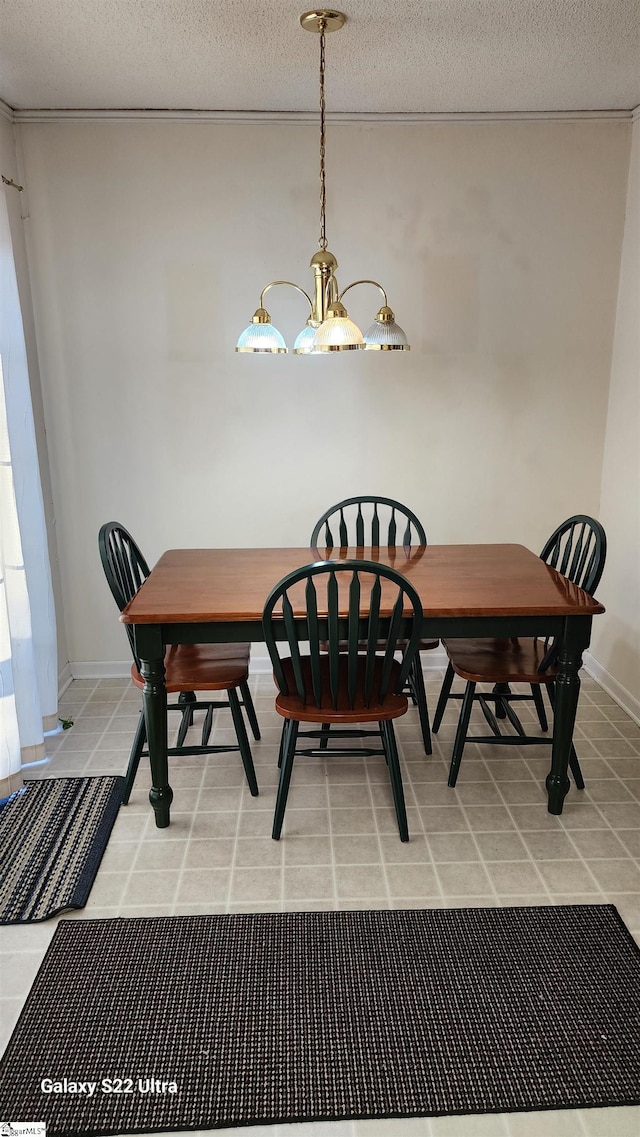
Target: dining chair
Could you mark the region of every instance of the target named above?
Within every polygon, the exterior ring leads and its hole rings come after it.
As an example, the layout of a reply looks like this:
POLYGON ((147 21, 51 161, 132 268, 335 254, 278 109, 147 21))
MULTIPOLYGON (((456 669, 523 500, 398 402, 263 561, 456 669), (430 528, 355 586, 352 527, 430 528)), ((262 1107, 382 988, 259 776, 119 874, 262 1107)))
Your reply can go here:
POLYGON ((403 689, 419 644, 423 607, 414 586, 396 570, 368 560, 312 563, 287 575, 270 591, 263 612, 263 635, 271 658, 277 691, 275 710, 284 718, 279 757, 280 773, 272 832, 273 839, 280 839, 295 756, 299 755, 323 757, 385 755, 400 836, 402 842, 409 841, 407 817, 393 720, 406 713, 409 701, 403 689), (341 729, 356 724, 376 722, 382 746, 377 749, 349 746, 328 750, 321 747, 327 732, 334 725, 333 739, 353 738, 353 731, 341 729), (295 616, 305 618, 304 638, 308 640, 308 654, 301 654, 295 616), (297 747, 301 738, 320 740, 320 746, 297 747), (313 729, 300 731, 300 723, 311 724, 313 729))
MULTIPOLYGON (((449 770, 448 786, 455 787, 466 742, 500 744, 513 746, 551 744, 553 739, 527 734, 512 704, 518 702, 534 702, 541 731, 548 732, 548 722, 541 691, 546 689, 552 711, 554 707, 558 647, 551 638, 467 639, 443 641, 449 659, 433 722, 433 733, 438 732, 449 699, 462 701, 449 770), (468 735, 473 702, 477 702, 491 731, 490 735, 468 735), (451 692, 455 674, 466 681, 464 692, 451 692), (511 684, 529 685, 530 693, 513 693, 511 684), (514 733, 502 733, 498 720, 510 723, 514 733), (476 690, 477 683, 494 685, 490 693, 476 690)), ((562 523, 551 535, 540 554, 542 560, 589 594, 594 593, 601 579, 606 559, 606 535, 601 523, 586 515, 574 515, 562 523)), ((577 788, 584 789, 584 780, 575 749, 572 742, 569 763, 577 788)))
MULTIPOLYGON (((175 746, 168 749, 169 756, 220 753, 239 750, 251 794, 258 795, 258 788, 251 751, 241 709, 243 704, 256 741, 260 738, 259 726, 248 686, 250 644, 180 644, 167 647, 164 661, 167 693, 178 694, 178 701, 167 705, 167 711, 181 711, 175 746), (214 711, 222 708, 230 708, 238 745, 209 745, 214 711), (186 735, 194 720, 194 711, 205 710, 200 745, 185 744, 186 735), (195 693, 199 692, 219 691, 228 693, 226 699, 200 701, 195 693)), ((108 522, 101 527, 98 540, 101 562, 112 594, 120 611, 132 600, 151 571, 140 549, 129 532, 118 522, 108 522)), ((149 755, 145 747, 147 739, 144 714, 141 710, 128 764, 123 795, 123 805, 128 803, 141 757, 149 755)), ((145 686, 136 652, 132 625, 125 624, 134 661, 131 670, 131 677, 135 686, 141 690, 145 686)))
MULTIPOLYGON (((321 546, 329 551, 336 547, 364 547, 409 548, 427 544, 426 532, 417 516, 406 506, 390 498, 366 495, 346 499, 329 508, 319 519, 312 532, 310 543, 315 549, 321 546)), ((432 754, 432 746, 427 699, 420 657, 421 652, 439 647, 439 640, 421 640, 407 679, 407 691, 418 711, 425 753, 432 754)))

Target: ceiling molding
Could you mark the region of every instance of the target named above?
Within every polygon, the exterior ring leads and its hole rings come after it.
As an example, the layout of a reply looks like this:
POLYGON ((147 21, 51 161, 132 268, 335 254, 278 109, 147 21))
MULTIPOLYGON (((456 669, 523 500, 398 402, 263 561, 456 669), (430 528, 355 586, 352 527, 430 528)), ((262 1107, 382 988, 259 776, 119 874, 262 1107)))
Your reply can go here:
MULTIPOLYGON (((13 122, 18 123, 80 122, 91 120, 99 122, 138 122, 143 121, 172 122, 263 123, 317 123, 317 111, 287 110, 106 110, 61 109, 57 110, 13 110, 13 122)), ((507 110, 503 111, 454 111, 430 114, 428 110, 409 113, 378 113, 374 111, 335 111, 326 115, 326 122, 353 125, 368 123, 391 123, 395 125, 412 125, 418 123, 583 122, 595 119, 622 119, 630 122, 634 111, 628 110, 507 110)))
MULTIPOLYGON (((204 121, 254 124, 317 122, 317 112, 181 110, 133 109, 32 109, 16 110, 0 99, 0 116, 13 124, 73 121, 204 121)), ((486 123, 506 121, 548 121, 571 122, 599 120, 640 121, 640 105, 628 110, 602 110, 503 112, 327 112, 327 121, 339 124, 355 125, 365 123, 408 125, 444 122, 473 123, 486 123)))
MULTIPOLYGON (((265 123, 317 123, 317 111, 297 110, 146 110, 142 109, 104 110, 63 109, 55 110, 12 110, 6 107, 15 123, 83 122, 92 119, 96 122, 138 122, 142 121, 167 122, 265 123)), ((326 115, 326 122, 354 125, 365 123, 391 123, 395 125, 412 125, 418 123, 491 123, 514 122, 554 122, 567 123, 591 121, 595 119, 622 119, 630 122, 638 107, 633 110, 516 110, 494 111, 452 111, 431 114, 427 111, 409 111, 405 113, 378 113, 374 111, 335 111, 326 115)))

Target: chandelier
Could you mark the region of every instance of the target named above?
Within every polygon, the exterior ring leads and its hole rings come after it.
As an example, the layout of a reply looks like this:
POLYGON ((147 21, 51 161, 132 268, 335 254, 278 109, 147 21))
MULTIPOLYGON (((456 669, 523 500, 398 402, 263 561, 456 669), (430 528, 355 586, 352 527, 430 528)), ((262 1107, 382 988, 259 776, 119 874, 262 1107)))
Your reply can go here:
POLYGON ((319 81, 320 103, 320 220, 319 251, 311 258, 310 266, 313 271, 313 296, 292 281, 274 280, 262 289, 258 306, 249 325, 239 337, 236 352, 255 353, 286 353, 288 349, 282 335, 272 323, 270 314, 264 306, 264 298, 270 289, 282 285, 294 288, 305 297, 309 305, 309 315, 305 325, 296 338, 293 348, 294 354, 316 354, 333 351, 356 350, 410 350, 404 331, 397 324, 383 287, 374 280, 356 280, 340 292, 336 275, 337 260, 327 247, 325 216, 326 206, 325 141, 325 33, 343 28, 346 18, 343 13, 331 9, 305 12, 299 19, 303 29, 320 34, 320 62, 319 81), (344 295, 357 285, 373 285, 381 293, 383 301, 371 326, 364 334, 349 317, 343 302, 344 295))

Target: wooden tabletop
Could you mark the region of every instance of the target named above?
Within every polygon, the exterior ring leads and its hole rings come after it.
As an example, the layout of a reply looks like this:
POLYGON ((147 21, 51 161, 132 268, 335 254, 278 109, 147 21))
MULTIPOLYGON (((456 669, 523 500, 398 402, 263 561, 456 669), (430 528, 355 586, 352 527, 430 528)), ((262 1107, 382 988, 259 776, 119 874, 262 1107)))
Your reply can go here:
MULTIPOLYGON (((593 615, 605 611, 602 605, 547 565, 524 546, 515 544, 422 545, 411 549, 335 549, 330 552, 331 559, 370 559, 392 566, 411 580, 420 595, 425 613, 438 617, 532 615, 593 615)), ((123 622, 134 624, 260 621, 267 594, 280 579, 298 567, 329 558, 328 550, 304 548, 230 549, 178 549, 165 552, 139 591, 120 616, 123 622)))

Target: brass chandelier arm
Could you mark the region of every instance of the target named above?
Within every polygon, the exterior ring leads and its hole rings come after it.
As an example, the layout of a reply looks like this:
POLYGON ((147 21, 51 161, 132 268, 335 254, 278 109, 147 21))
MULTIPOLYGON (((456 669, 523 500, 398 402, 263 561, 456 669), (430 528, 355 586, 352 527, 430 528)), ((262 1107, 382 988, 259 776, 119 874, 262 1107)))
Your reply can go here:
POLYGON ((311 298, 305 290, 293 282, 285 280, 278 280, 271 282, 264 287, 260 295, 260 302, 259 307, 263 309, 263 298, 269 290, 275 286, 284 285, 289 286, 297 290, 305 297, 309 304, 311 312, 313 312, 313 303, 311 298))
POLYGON ((339 300, 341 301, 344 295, 352 288, 358 285, 365 284, 370 284, 378 288, 383 297, 385 307, 388 306, 388 300, 386 292, 382 286, 377 281, 366 279, 355 281, 348 285, 339 295, 339 300))

